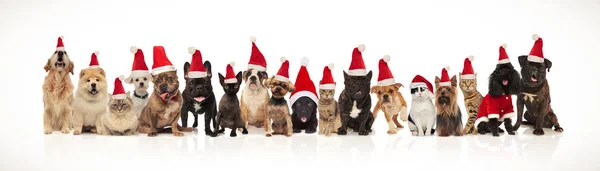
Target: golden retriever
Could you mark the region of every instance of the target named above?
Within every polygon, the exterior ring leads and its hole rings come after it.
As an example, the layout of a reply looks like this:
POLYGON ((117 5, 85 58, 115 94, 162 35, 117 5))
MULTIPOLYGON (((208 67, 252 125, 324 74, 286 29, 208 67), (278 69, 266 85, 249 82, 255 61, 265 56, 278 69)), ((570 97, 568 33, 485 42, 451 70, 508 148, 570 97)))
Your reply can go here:
POLYGON ((73 74, 74 66, 67 53, 63 48, 55 51, 51 57, 48 60, 44 68, 47 73, 42 87, 43 91, 44 114, 43 118, 44 130, 44 134, 50 134, 56 130, 61 130, 61 132, 66 134, 70 132, 69 126, 71 117, 73 98, 73 91, 74 87, 71 81, 69 73, 73 74))

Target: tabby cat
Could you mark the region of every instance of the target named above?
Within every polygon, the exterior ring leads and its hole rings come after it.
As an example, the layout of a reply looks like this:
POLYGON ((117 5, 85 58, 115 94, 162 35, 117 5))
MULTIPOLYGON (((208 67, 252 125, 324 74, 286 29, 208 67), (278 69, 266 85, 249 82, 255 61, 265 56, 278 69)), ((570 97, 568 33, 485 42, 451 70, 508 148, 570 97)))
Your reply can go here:
MULTIPOLYGON (((481 104, 483 97, 480 92, 477 91, 477 84, 476 73, 474 79, 466 79, 460 78, 459 86, 463 93, 465 106, 468 114, 468 119, 464 128, 462 131, 465 134, 470 134, 477 135, 477 129, 474 125, 478 112, 480 104, 481 104)), ((459 75, 463 75, 460 72, 459 75)))
POLYGON ((97 122, 97 133, 101 135, 134 135, 137 129, 138 123, 138 119, 136 114, 133 109, 133 102, 130 95, 130 92, 127 92, 127 95, 125 99, 116 99, 111 95, 109 95, 110 98, 108 106, 108 110, 105 114, 101 115, 97 122))

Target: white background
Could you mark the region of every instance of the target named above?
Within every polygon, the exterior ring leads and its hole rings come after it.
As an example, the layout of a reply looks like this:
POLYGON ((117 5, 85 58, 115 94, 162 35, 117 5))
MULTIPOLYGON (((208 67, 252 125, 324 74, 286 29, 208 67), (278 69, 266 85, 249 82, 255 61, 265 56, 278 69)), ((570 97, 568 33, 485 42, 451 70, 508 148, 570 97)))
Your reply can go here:
MULTIPOLYGON (((177 169, 234 168, 254 170, 286 169, 299 170, 330 168, 373 169, 380 166, 391 169, 444 169, 451 168, 499 170, 503 168, 555 170, 575 169, 584 170, 600 170, 597 130, 598 76, 600 1, 519 1, 515 0, 493 1, 462 0, 446 1, 250 1, 76 1, 22 0, 0 2, 0 27, 1 76, 0 90, 4 91, 1 102, 0 170, 88 170, 177 169), (188 133, 182 138, 166 134, 151 139, 143 135, 132 137, 110 137, 90 135, 75 136, 58 133, 44 136, 42 126, 42 83, 45 75, 43 66, 54 50, 58 36, 63 35, 65 47, 75 64, 76 72, 72 79, 75 84, 79 70, 88 66, 91 53, 97 49, 100 66, 107 70, 110 93, 114 78, 121 74, 128 76, 133 58, 128 48, 134 44, 144 50, 148 67, 152 65, 152 45, 163 45, 172 63, 179 69, 180 81, 184 62, 192 59, 186 50, 190 46, 198 47, 206 60, 212 61, 214 73, 223 72, 228 61, 236 61, 235 72, 245 69, 250 55, 250 36, 256 36, 258 46, 267 59, 269 75, 276 73, 280 65, 279 56, 290 58, 290 78, 295 81, 301 56, 310 58, 309 71, 314 82, 319 83, 324 65, 335 62, 334 77, 338 83, 337 94, 342 90, 342 69, 346 70, 350 63, 352 49, 359 44, 365 44, 364 60, 368 69, 373 71, 373 84, 377 83, 377 61, 386 54, 391 56, 390 64, 396 80, 407 86, 416 74, 421 74, 432 82, 446 64, 453 75, 461 71, 464 57, 475 55, 473 66, 478 75, 479 91, 485 94, 487 90, 487 78, 498 60, 498 47, 503 43, 508 44, 507 51, 514 66, 518 68, 517 56, 528 54, 534 42, 530 37, 534 32, 544 39, 544 56, 554 62, 548 77, 551 86, 552 104, 565 131, 562 135, 545 128, 546 135, 539 137, 531 135, 532 128, 525 126, 514 136, 491 137, 491 135, 442 138, 438 137, 412 137, 407 129, 400 130, 398 135, 386 135, 387 126, 381 114, 374 124, 375 134, 362 138, 353 133, 345 137, 296 134, 292 138, 279 137, 265 138, 263 129, 250 129, 251 134, 231 138, 226 135, 216 138, 205 137, 200 124, 200 133, 188 133)), ((213 79, 216 97, 222 96, 216 75, 213 79)), ((410 89, 402 88, 404 96, 410 104, 410 89)), ((459 105, 464 110, 461 93, 459 105)), ((134 87, 126 84, 127 91, 134 87)))

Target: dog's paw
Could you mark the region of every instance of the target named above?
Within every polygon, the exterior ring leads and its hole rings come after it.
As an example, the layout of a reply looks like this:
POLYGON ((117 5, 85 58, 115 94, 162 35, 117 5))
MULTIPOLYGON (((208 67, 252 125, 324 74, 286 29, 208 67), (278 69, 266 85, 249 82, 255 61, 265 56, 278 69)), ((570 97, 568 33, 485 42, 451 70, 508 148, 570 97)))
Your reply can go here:
POLYGON ((331 132, 327 132, 326 134, 325 132, 325 136, 329 136, 328 137, 332 135, 332 133, 331 132))
POLYGON ((371 133, 372 132, 373 132, 371 128, 367 128, 367 130, 366 128, 367 132, 371 133))
POLYGON ((212 137, 217 137, 219 133, 217 132, 212 132, 214 133, 210 133, 209 136, 212 137))
POLYGON ((510 130, 506 132, 510 135, 515 135, 515 132, 510 130))
POLYGON ((386 132, 389 134, 396 134, 397 132, 395 129, 391 129, 386 132))
POLYGON ((369 132, 366 130, 362 131, 360 131, 359 130, 358 135, 360 135, 364 136, 369 135, 369 132))
POLYGON ((230 137, 236 137, 238 135, 234 132, 236 131, 232 131, 230 134, 230 137))
POLYGON ((502 130, 504 129, 498 128, 498 132, 500 133, 504 133, 506 131, 502 130))
POLYGON ((267 132, 265 136, 268 137, 272 137, 272 134, 268 133, 267 132))
POLYGON ((242 132, 242 134, 248 134, 249 132, 248 133, 247 129, 243 129, 242 132))
POLYGON ((218 130, 218 133, 224 133, 225 132, 225 128, 220 128, 222 129, 218 130))
POLYGON ((156 137, 158 135, 157 132, 150 132, 152 133, 148 133, 148 137, 156 137))
POLYGON ((184 136, 184 133, 180 132, 173 132, 174 137, 175 136, 180 137, 184 136))
POLYGON ((479 134, 484 135, 488 132, 484 130, 479 129, 481 130, 477 130, 478 135, 479 134))
POLYGON ((195 121, 192 126, 194 128, 196 128, 198 125, 197 121, 196 123, 195 121))
POLYGON ((70 133, 70 129, 68 128, 62 128, 61 131, 63 134, 69 134, 70 133))
POLYGON ((339 129, 338 129, 337 134, 340 135, 347 135, 347 130, 339 129))
POLYGON ((423 134, 426 136, 431 136, 431 134, 432 136, 431 131, 427 131, 423 134))
POLYGON ((306 129, 305 132, 307 134, 311 134, 316 132, 316 130, 314 129, 306 129))
POLYGON ((493 132, 493 136, 495 137, 499 137, 499 133, 497 132, 493 132))
POLYGON ((95 133, 97 133, 97 129, 94 127, 92 128, 91 128, 90 132, 95 133))
POLYGON ((49 135, 47 134, 52 134, 52 131, 50 130, 44 130, 44 134, 49 135))
POLYGON ((554 131, 557 132, 563 132, 564 131, 562 127, 559 126, 555 126, 554 131))
POLYGON ((284 135, 287 137, 291 137, 292 135, 292 133, 289 133, 289 132, 284 135))
POLYGON ((213 134, 213 132, 209 130, 205 130, 205 135, 209 136, 213 134))
POLYGON ((293 133, 301 133, 301 129, 293 129, 293 133))
POLYGON ((194 128, 188 127, 184 127, 184 129, 183 127, 181 131, 184 132, 191 132, 195 129, 194 128))
POLYGON ((81 134, 81 130, 75 130, 74 132, 73 130, 73 135, 80 135, 81 134))
POLYGON ((544 133, 543 129, 535 129, 533 132, 534 135, 544 135, 544 133))

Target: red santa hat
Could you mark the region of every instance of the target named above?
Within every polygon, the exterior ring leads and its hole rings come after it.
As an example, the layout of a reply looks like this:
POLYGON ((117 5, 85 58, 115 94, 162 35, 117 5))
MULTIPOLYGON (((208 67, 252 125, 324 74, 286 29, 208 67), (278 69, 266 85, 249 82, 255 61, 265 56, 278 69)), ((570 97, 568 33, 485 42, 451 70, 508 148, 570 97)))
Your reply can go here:
POLYGON ((189 78, 203 78, 208 76, 206 69, 204 67, 202 56, 201 52, 197 49, 193 47, 189 47, 188 50, 189 53, 192 54, 192 58, 189 70, 186 77, 189 78))
POLYGON ((528 56, 528 61, 539 63, 543 63, 545 60, 544 61, 543 48, 543 40, 537 34, 533 34, 532 37, 532 38, 535 42, 528 56))
POLYGON ((474 71, 472 67, 472 62, 474 59, 474 55, 473 57, 472 55, 466 58, 465 57, 463 71, 462 70, 460 78, 463 79, 475 79, 476 77, 474 71))
POLYGON ((327 66, 324 67, 323 72, 323 76, 320 82, 319 88, 322 89, 335 89, 336 86, 332 74, 331 70, 334 68, 334 64, 332 63, 327 66))
POLYGON ((284 57, 281 57, 280 60, 282 63, 281 67, 280 68, 275 76, 275 79, 282 82, 286 82, 289 81, 289 73, 288 75, 289 68, 289 64, 288 60, 284 57))
POLYGON ((97 56, 99 53, 98 51, 94 51, 96 52, 92 53, 90 62, 89 67, 90 68, 99 68, 99 63, 97 57, 97 56))
POLYGON ((295 91, 290 94, 290 104, 292 104, 301 97, 308 97, 316 103, 318 103, 318 98, 316 90, 315 85, 311 79, 309 73, 306 68, 309 62, 309 60, 305 57, 303 57, 301 61, 301 66, 297 76, 296 79, 294 86, 295 87, 295 91))
POLYGON ((505 64, 510 63, 510 61, 505 49, 507 46, 506 44, 502 44, 499 48, 499 59, 498 64, 505 64))
POLYGON ((347 74, 353 76, 364 76, 368 74, 363 60, 362 53, 365 49, 365 45, 361 44, 359 46, 354 48, 352 55, 352 60, 347 74))
POLYGON ((62 41, 63 37, 64 36, 59 36, 57 42, 56 51, 64 51, 64 47, 63 40, 62 41))
POLYGON ((226 67, 226 71, 224 83, 229 84, 233 83, 237 83, 237 79, 234 71, 233 68, 235 65, 235 63, 234 62, 230 62, 226 67))
POLYGON ((157 75, 164 72, 175 71, 176 71, 175 67, 172 65, 167 56, 163 46, 154 46, 153 49, 153 60, 152 73, 153 75, 157 75))
POLYGON ((431 91, 432 95, 434 91, 432 84, 426 79, 422 76, 420 75, 416 75, 413 79, 410 85, 410 87, 411 89, 419 86, 426 86, 430 93, 431 91))
POLYGON ((385 55, 382 59, 379 60, 379 72, 377 85, 380 86, 386 86, 391 85, 395 83, 395 80, 390 69, 388 65, 389 60, 390 62, 390 57, 389 55, 385 55))
POLYGON ((130 77, 136 77, 145 76, 149 74, 149 70, 146 64, 144 57, 143 51, 134 46, 131 46, 130 48, 130 52, 134 54, 134 59, 132 67, 132 71, 130 77))
POLYGON ((446 66, 446 67, 442 69, 440 81, 439 86, 451 86, 450 78, 448 74, 448 70, 450 69, 449 66, 446 66))
POLYGON ((112 92, 112 98, 115 99, 123 99, 127 98, 127 96, 125 92, 124 88, 122 84, 123 79, 124 81, 124 76, 122 75, 118 76, 120 77, 115 78, 113 94, 112 92))
POLYGON ((265 59, 263 55, 258 48, 255 43, 256 39, 255 37, 251 37, 250 40, 252 43, 252 47, 250 59, 248 64, 248 68, 251 69, 255 69, 259 71, 266 71, 267 64, 265 59))

